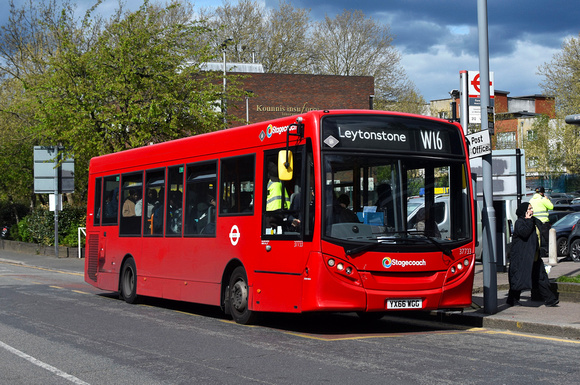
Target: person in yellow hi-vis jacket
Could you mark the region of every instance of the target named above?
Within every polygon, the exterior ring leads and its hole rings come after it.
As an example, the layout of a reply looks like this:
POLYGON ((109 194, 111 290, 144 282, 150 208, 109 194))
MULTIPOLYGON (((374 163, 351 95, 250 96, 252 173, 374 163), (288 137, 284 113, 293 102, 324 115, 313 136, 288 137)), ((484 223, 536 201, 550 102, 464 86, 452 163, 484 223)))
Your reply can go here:
POLYGON ((545 196, 545 191, 544 187, 537 187, 535 193, 529 202, 532 206, 533 210, 533 216, 541 222, 540 231, 541 238, 540 247, 540 255, 542 258, 548 256, 549 231, 551 227, 549 220, 549 213, 548 211, 553 209, 553 205, 549 198, 545 196))
POLYGON ((277 167, 274 163, 270 162, 268 165, 268 171, 269 179, 267 187, 267 194, 266 211, 271 211, 290 208, 290 201, 289 196, 287 191, 278 177, 277 167), (284 198, 282 195, 282 191, 284 191, 284 198))

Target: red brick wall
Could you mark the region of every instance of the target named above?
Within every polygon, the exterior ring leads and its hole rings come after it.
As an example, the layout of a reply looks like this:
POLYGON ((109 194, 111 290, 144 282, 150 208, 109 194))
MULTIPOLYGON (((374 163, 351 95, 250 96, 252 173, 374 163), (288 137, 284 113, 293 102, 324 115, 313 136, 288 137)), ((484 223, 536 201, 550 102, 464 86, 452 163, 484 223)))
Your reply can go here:
POLYGON ((536 98, 535 103, 535 112, 541 114, 547 114, 550 118, 554 119, 555 117, 555 100, 552 98, 536 98))
MULTIPOLYGON (((247 78, 242 80, 244 90, 249 90, 253 92, 253 97, 249 98, 249 119, 251 123, 299 114, 304 111, 315 109, 369 109, 369 97, 374 94, 374 79, 370 76, 350 76, 283 74, 269 74, 243 73, 247 78)), ((229 106, 228 112, 245 121, 246 117, 245 100, 229 106)))
POLYGON ((495 113, 503 113, 508 112, 508 103, 507 94, 503 93, 496 93, 494 96, 495 101, 494 102, 494 107, 495 113))

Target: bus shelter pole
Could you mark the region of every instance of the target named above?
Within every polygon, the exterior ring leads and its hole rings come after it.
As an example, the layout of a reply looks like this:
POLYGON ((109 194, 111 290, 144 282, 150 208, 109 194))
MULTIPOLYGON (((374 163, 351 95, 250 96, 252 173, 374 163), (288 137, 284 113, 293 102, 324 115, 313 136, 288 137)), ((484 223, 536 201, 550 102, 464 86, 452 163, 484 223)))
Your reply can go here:
MULTIPOLYGON (((483 230, 482 234, 483 238, 482 260, 483 266, 484 300, 484 311, 488 314, 495 314, 497 311, 497 270, 495 254, 496 250, 496 224, 495 211, 493 205, 492 176, 492 154, 483 155, 482 164, 483 200, 483 230)), ((478 19, 479 53, 480 90, 481 110, 481 130, 489 130, 488 119, 488 108, 490 99, 489 74, 488 20, 487 15, 487 0, 478 0, 478 19)))

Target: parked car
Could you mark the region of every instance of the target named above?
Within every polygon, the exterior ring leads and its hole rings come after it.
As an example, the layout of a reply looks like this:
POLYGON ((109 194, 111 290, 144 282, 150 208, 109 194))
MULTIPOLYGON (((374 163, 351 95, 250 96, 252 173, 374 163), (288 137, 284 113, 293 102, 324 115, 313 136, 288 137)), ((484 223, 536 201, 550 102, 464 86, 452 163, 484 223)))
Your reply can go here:
POLYGON ((554 206, 567 205, 571 204, 572 200, 571 198, 556 198, 558 199, 553 199, 552 202, 554 206))
POLYGON ((580 212, 574 212, 563 217, 552 225, 552 228, 556 230, 556 237, 557 251, 558 257, 568 257, 568 239, 573 227, 580 219, 580 212))
POLYGON ((554 210, 561 211, 569 210, 570 211, 580 211, 580 204, 561 204, 563 205, 558 204, 554 204, 554 210))
POLYGON ((551 210, 547 213, 549 213, 549 220, 551 224, 554 224, 559 220, 567 215, 575 212, 576 211, 566 210, 551 210))
POLYGON ((568 246, 569 254, 571 258, 574 262, 580 262, 580 219, 573 227, 571 232, 568 238, 568 246))
POLYGON ((572 199, 575 197, 571 195, 566 193, 550 193, 548 194, 547 194, 552 201, 558 199, 572 199))

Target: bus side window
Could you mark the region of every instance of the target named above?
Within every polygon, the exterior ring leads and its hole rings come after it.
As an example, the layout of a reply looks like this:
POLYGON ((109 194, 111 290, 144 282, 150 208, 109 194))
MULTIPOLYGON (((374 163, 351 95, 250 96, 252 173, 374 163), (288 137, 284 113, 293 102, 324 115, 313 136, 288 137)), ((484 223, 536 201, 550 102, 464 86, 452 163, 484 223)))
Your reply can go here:
POLYGON ((121 207, 120 230, 120 235, 140 235, 141 216, 137 216, 136 207, 137 202, 142 198, 142 172, 122 175, 122 198, 121 207))
POLYGON ((184 216, 184 235, 212 236, 215 235, 216 199, 217 194, 216 190, 217 182, 217 161, 193 164, 187 165, 184 216))
POLYGON ((102 199, 101 201, 102 193, 102 178, 96 178, 95 181, 94 210, 93 225, 95 226, 99 226, 100 224, 101 214, 102 212, 101 207, 102 199))
POLYGON ((167 198, 166 223, 166 235, 181 235, 182 225, 182 214, 183 192, 183 184, 184 168, 183 164, 178 166, 168 167, 167 198))
POLYGON ((146 181, 145 188, 146 194, 143 205, 143 219, 144 235, 163 235, 164 219, 165 182, 165 169, 159 170, 146 171, 146 181))
POLYGON ((118 222, 119 200, 119 183, 120 179, 118 174, 113 176, 105 177, 103 180, 103 197, 102 214, 101 225, 116 225, 118 222))
POLYGON ((255 164, 254 155, 245 156, 222 159, 221 163, 220 182, 221 186, 219 208, 220 215, 227 215, 242 214, 249 215, 253 214, 254 177, 255 173, 255 164))

